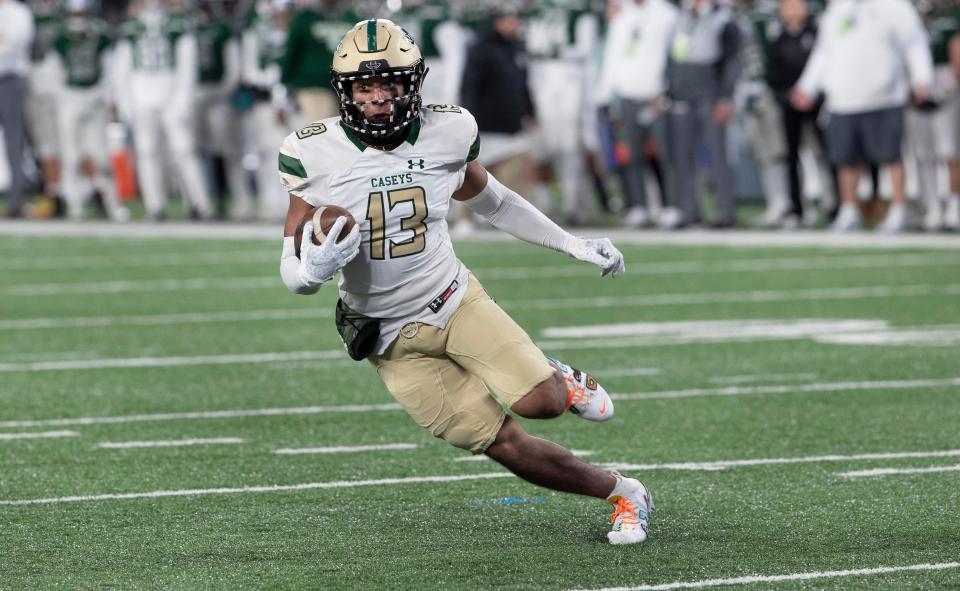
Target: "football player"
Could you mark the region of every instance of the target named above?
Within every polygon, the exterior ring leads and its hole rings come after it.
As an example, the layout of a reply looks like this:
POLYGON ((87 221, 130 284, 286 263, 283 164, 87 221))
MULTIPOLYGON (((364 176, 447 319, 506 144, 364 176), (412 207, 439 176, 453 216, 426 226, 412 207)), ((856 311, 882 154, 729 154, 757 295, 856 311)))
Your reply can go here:
POLYGON ((197 79, 197 43, 190 24, 184 13, 168 12, 168 3, 176 8, 176 0, 139 0, 131 5, 132 19, 121 25, 115 51, 112 81, 114 95, 122 118, 132 126, 140 188, 148 216, 154 220, 164 220, 167 200, 160 146, 165 144, 188 202, 200 218, 209 219, 213 214, 196 149, 193 130, 193 100, 197 79))
POLYGON ((34 16, 34 32, 31 53, 32 65, 29 76, 29 94, 24 106, 24 117, 34 155, 40 165, 44 193, 55 201, 61 195, 60 163, 60 138, 57 127, 56 105, 56 90, 58 86, 58 75, 54 66, 48 58, 53 47, 53 41, 60 31, 61 16, 57 0, 32 0, 29 4, 34 16))
POLYGON ((76 220, 84 218, 84 205, 93 188, 99 192, 107 214, 112 220, 121 222, 129 220, 129 211, 119 201, 111 173, 106 130, 111 116, 106 94, 107 53, 111 45, 106 23, 92 16, 90 0, 66 0, 65 5, 67 16, 59 34, 54 38, 51 58, 58 73, 55 114, 60 136, 63 189, 69 217, 76 220))
MULTIPOLYGON (((239 41, 228 21, 225 7, 218 1, 209 1, 200 4, 197 13, 196 35, 198 50, 198 83, 194 97, 196 142, 212 156, 221 159, 228 191, 233 199, 232 217, 243 221, 253 216, 253 203, 246 172, 242 167, 243 145, 243 127, 234 123, 237 114, 231 103, 240 81, 240 52, 239 41)), ((221 200, 219 216, 224 217, 223 204, 221 200)))
MULTIPOLYGON (((644 542, 652 503, 649 492, 638 480, 607 472, 582 461, 556 444, 531 436, 501 408, 501 403, 521 417, 547 419, 570 412, 588 420, 605 421, 613 415, 613 403, 591 376, 545 356, 519 326, 494 302, 454 252, 444 219, 452 199, 465 204, 496 227, 516 237, 600 266, 605 276, 624 272, 623 256, 608 239, 587 240, 571 236, 497 180, 476 161, 480 149, 477 125, 471 113, 457 106, 420 104, 425 69, 419 48, 406 32, 389 20, 373 19, 358 23, 344 37, 336 52, 330 77, 340 100, 340 116, 316 122, 286 137, 279 156, 280 176, 290 195, 280 266, 283 283, 296 294, 313 294, 341 270, 336 322, 351 358, 368 358, 393 396, 419 425, 456 447, 490 457, 524 479, 543 487, 605 499, 615 505, 610 542, 617 544, 644 542), (311 241, 312 223, 305 223, 298 259, 294 237, 299 221, 319 203, 345 207, 359 223, 341 240, 328 239, 318 246, 311 241)), ((341 216, 326 234, 338 237, 348 219, 341 216)))
POLYGON ((287 41, 287 29, 291 15, 291 0, 256 0, 241 39, 242 66, 241 71, 242 82, 252 93, 255 102, 246 115, 246 123, 258 157, 259 164, 256 176, 261 219, 279 220, 283 217, 287 198, 275 180, 276 163, 274 155, 278 146, 294 125, 291 121, 294 115, 291 110, 286 87, 281 84, 281 70, 280 63, 287 41))

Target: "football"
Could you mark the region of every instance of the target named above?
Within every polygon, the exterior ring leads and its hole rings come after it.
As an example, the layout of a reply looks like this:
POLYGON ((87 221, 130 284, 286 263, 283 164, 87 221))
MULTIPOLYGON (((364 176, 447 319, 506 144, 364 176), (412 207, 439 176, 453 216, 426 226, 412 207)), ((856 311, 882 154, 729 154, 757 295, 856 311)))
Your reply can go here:
POLYGON ((315 245, 320 245, 327 238, 327 234, 337 219, 342 216, 347 218, 347 222, 344 226, 340 234, 335 240, 339 241, 346 237, 356 224, 355 220, 347 209, 333 205, 322 205, 312 209, 305 214, 298 223, 294 234, 295 254, 299 259, 303 228, 308 221, 313 223, 313 234, 312 239, 315 245))

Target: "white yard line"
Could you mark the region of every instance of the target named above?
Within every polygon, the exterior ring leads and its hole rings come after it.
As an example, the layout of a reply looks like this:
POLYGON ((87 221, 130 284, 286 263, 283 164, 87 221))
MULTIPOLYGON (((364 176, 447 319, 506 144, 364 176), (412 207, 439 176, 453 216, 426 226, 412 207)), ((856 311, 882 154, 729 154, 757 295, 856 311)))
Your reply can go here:
POLYGON ((329 413, 363 413, 402 410, 401 405, 394 403, 383 404, 362 404, 254 409, 210 411, 176 412, 130 415, 27 420, 13 420, 0 422, 0 428, 19 428, 41 426, 72 426, 150 422, 223 419, 276 416, 324 414, 329 413))
POLYGON ((33 439, 48 438, 53 438, 74 437, 79 436, 79 432, 62 430, 63 431, 32 432, 34 433, 0 433, 0 441, 33 439))
POLYGON ((165 357, 151 357, 50 361, 42 361, 18 363, 0 363, 0 372, 29 372, 118 368, 172 367, 204 365, 217 365, 286 362, 293 361, 317 361, 346 359, 346 353, 342 350, 277 352, 241 354, 165 357))
POLYGON ((244 442, 243 438, 231 437, 222 437, 220 438, 195 438, 179 440, 132 441, 124 442, 105 442, 98 444, 98 447, 105 449, 119 449, 142 448, 194 446, 201 445, 240 444, 244 442))
POLYGON ((711 292, 694 293, 688 292, 624 296, 607 296, 576 298, 551 298, 507 301, 500 304, 507 310, 521 309, 530 310, 652 307, 727 303, 736 304, 751 304, 763 302, 804 301, 930 296, 935 295, 960 295, 960 284, 938 285, 914 285, 898 285, 837 288, 711 292))
MULTIPOLYGON (((476 455, 462 456, 454 458, 454 462, 478 462, 491 459, 488 456, 481 454, 476 455)), ((587 457, 592 455, 596 452, 588 450, 570 450, 573 455, 577 457, 587 457)))
POLYGON ((832 382, 780 385, 737 386, 713 388, 698 388, 682 390, 610 394, 612 399, 621 401, 632 400, 673 399, 696 397, 752 395, 792 394, 816 392, 835 392, 869 390, 891 390, 952 387, 960 385, 960 377, 936 379, 885 380, 867 381, 832 382))
MULTIPOLYGON (((763 302, 837 300, 926 296, 960 294, 960 284, 947 285, 877 286, 849 288, 818 288, 799 290, 777 290, 658 294, 583 298, 559 298, 500 301, 500 305, 508 310, 590 309, 701 305, 722 303, 745 304, 763 302)), ((198 312, 150 315, 112 316, 51 317, 20 319, 0 319, 0 330, 23 330, 96 327, 117 325, 150 326, 220 322, 241 322, 322 317, 329 317, 332 313, 327 309, 306 309, 300 310, 284 310, 268 309, 228 312, 198 312)))
MULTIPOLYGON (((625 587, 615 587, 599 588, 591 591, 670 591, 684 589, 698 589, 714 587, 742 585, 760 583, 772 583, 790 581, 801 581, 831 578, 854 577, 909 572, 915 572, 949 570, 960 568, 960 562, 948 562, 944 563, 929 563, 898 566, 887 566, 846 570, 820 571, 779 575, 754 575, 729 578, 722 578, 693 581, 681 581, 657 584, 648 584, 625 587)), ((583 589, 578 591, 588 591, 583 589)))
POLYGON ((733 319, 727 320, 614 323, 544 328, 540 333, 547 338, 568 338, 587 339, 593 337, 602 337, 606 339, 613 337, 662 337, 695 338, 703 340, 738 338, 750 339, 773 338, 794 338, 829 333, 878 331, 888 329, 890 324, 885 320, 857 319, 790 319, 733 319))
POLYGON ((867 470, 838 473, 835 475, 848 478, 872 477, 892 475, 915 474, 940 473, 949 472, 960 472, 960 464, 955 465, 927 467, 919 468, 880 468, 867 470))
POLYGON ((295 320, 333 317, 332 309, 313 307, 292 309, 272 309, 241 311, 217 311, 167 314, 103 316, 55 317, 19 319, 0 319, 0 330, 23 330, 79 328, 118 326, 154 326, 230 322, 244 322, 278 320, 295 320))
POLYGON ((354 453, 372 451, 403 450, 414 450, 418 448, 418 444, 406 443, 395 443, 391 444, 384 444, 353 446, 325 447, 301 448, 283 448, 275 450, 276 454, 286 455, 309 454, 323 454, 354 453))
MULTIPOLYGON (((809 257, 786 257, 782 258, 697 260, 628 264, 628 274, 633 275, 657 275, 765 272, 815 270, 858 269, 937 266, 960 266, 960 258, 954 253, 929 253, 923 254, 876 255, 809 257)), ((564 265, 548 265, 533 267, 479 267, 472 269, 480 279, 513 280, 545 278, 588 276, 597 274, 589 267, 568 264, 564 265)))
MULTIPOLYGON (((850 255, 753 258, 734 258, 714 260, 688 260, 634 263, 629 266, 630 273, 648 275, 729 272, 754 272, 796 270, 911 267, 960 264, 955 254, 948 252, 893 254, 889 253, 850 255)), ((256 263, 268 264, 276 261, 276 253, 270 249, 244 250, 216 252, 207 251, 162 253, 158 254, 72 255, 57 257, 0 260, 0 270, 61 269, 131 267, 193 266, 256 263)), ((590 275, 590 267, 574 264, 555 264, 544 267, 494 267, 470 266, 474 271, 488 278, 505 279, 535 276, 539 273, 569 273, 575 275, 590 275)), ((483 257, 550 256, 547 251, 539 250, 504 252, 492 250, 484 253, 466 252, 465 258, 483 257)))
MULTIPOLYGON (((908 248, 927 248, 941 250, 960 249, 960 236, 945 234, 924 234, 908 233, 899 235, 879 236, 871 232, 841 234, 815 230, 805 230, 792 232, 741 230, 720 232, 705 230, 693 230, 681 232, 638 231, 615 228, 578 228, 577 234, 587 237, 609 237, 615 244, 625 244, 659 246, 790 247, 837 248, 859 248, 889 250, 908 248)), ((25 237, 31 241, 42 236, 145 239, 164 238, 199 240, 271 240, 279 243, 280 226, 270 223, 230 223, 168 222, 160 225, 138 220, 124 225, 106 222, 25 221, 19 220, 7 222, 0 219, 0 236, 25 237)), ((479 231, 466 240, 455 241, 457 245, 490 243, 513 250, 518 246, 517 240, 499 231, 479 231)))
POLYGON ((710 383, 727 384, 739 384, 764 381, 806 381, 815 380, 819 375, 815 373, 785 373, 783 374, 749 374, 739 375, 717 376, 709 378, 710 383))
POLYGON ((632 463, 604 463, 605 468, 618 470, 667 470, 690 471, 719 471, 737 467, 802 464, 807 463, 842 462, 885 460, 894 459, 940 458, 960 457, 960 449, 952 450, 892 452, 872 453, 841 455, 837 454, 799 457, 765 458, 701 462, 655 463, 642 464, 632 463))
POLYGON ((241 290, 283 288, 277 276, 264 276, 142 280, 121 280, 63 283, 20 284, 6 286, 0 290, 0 296, 26 296, 30 297, 51 295, 156 292, 205 290, 241 290))
MULTIPOLYGON (((680 261, 664 263, 639 263, 629 267, 630 275, 645 275, 761 272, 813 270, 883 268, 933 266, 960 266, 960 258, 953 253, 932 253, 928 254, 872 255, 849 257, 794 257, 788 258, 703 261, 680 261)), ((275 275, 245 277, 197 278, 142 280, 120 280, 85 282, 67 282, 9 285, 0 290, 0 295, 21 296, 169 291, 275 288, 281 284, 275 275)), ((526 267, 475 267, 474 271, 481 280, 526 280, 542 278, 589 277, 597 273, 589 265, 563 264, 526 267)))
POLYGON ((69 269, 136 267, 191 266, 254 263, 270 264, 278 260, 276 249, 257 249, 220 252, 202 251, 149 254, 73 255, 45 258, 41 256, 35 257, 10 259, 0 261, 0 270, 69 269))
MULTIPOLYGON (((210 419, 265 416, 302 415, 332 413, 363 413, 401 410, 400 405, 395 403, 380 404, 362 404, 210 411, 181 412, 111 416, 44 419, 32 419, 0 421, 0 428, 25 428, 41 426, 63 426, 210 419)), ((834 382, 786 385, 781 384, 737 387, 707 388, 611 394, 612 399, 622 401, 662 399, 679 399, 693 397, 750 395, 773 395, 812 392, 839 392, 875 389, 916 389, 960 386, 960 377, 955 378, 849 382, 834 382)))
POLYGON ((283 485, 251 486, 198 489, 164 490, 144 492, 99 494, 30 499, 16 499, 0 500, 0 505, 43 505, 79 502, 189 496, 281 492, 309 490, 336 489, 372 486, 385 486, 428 483, 438 483, 503 478, 517 478, 510 472, 495 472, 453 476, 434 476, 399 478, 391 478, 371 480, 337 481, 283 485))
POLYGON ((662 374, 662 369, 654 367, 637 367, 635 368, 615 368, 591 370, 591 373, 602 378, 622 377, 631 376, 654 376, 662 374))

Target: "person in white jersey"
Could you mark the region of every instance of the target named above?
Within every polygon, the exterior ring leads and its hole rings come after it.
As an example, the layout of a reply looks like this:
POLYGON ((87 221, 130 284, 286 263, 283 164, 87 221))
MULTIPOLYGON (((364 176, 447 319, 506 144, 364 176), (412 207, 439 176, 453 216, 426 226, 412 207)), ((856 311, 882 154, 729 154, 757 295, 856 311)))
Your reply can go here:
MULTIPOLYGON (((608 239, 587 240, 571 236, 488 173, 476 160, 480 148, 476 121, 467 110, 451 105, 421 105, 420 92, 425 71, 419 48, 406 31, 386 19, 372 19, 358 23, 344 36, 335 54, 330 78, 340 100, 340 116, 315 122, 287 137, 279 154, 280 177, 290 196, 280 267, 283 283, 296 294, 313 294, 341 270, 336 324, 352 358, 368 358, 396 400, 418 424, 454 446, 492 458, 523 479, 551 489, 605 499, 615 505, 610 543, 624 544, 644 542, 653 500, 640 481, 602 470, 573 456, 567 449, 527 434, 518 422, 504 412, 501 403, 523 418, 554 418, 568 411, 588 420, 605 421, 613 415, 613 404, 605 390, 588 374, 546 357, 525 333, 491 298, 453 251, 445 219, 451 196, 511 235, 597 265, 613 277, 624 271, 623 256, 608 239), (306 213, 319 204, 345 207, 359 223, 340 241, 330 239, 317 246, 309 239, 312 223, 305 224, 298 259, 294 239, 296 228, 306 213)), ((347 218, 340 217, 327 235, 337 237, 347 218)))

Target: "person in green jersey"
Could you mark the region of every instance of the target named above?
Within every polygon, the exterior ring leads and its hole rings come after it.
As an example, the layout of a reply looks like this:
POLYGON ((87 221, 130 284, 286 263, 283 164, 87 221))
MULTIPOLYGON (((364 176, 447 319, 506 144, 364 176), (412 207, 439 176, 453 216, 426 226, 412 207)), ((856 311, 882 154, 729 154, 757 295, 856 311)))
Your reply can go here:
POLYGON ((119 113, 133 129, 140 189, 149 218, 158 221, 165 219, 168 187, 165 182, 161 147, 165 148, 190 208, 199 218, 207 219, 213 215, 197 152, 193 129, 193 101, 197 80, 197 43, 191 24, 178 0, 140 0, 131 5, 131 19, 122 24, 118 32, 112 80, 119 113))
POLYGON ((281 82, 292 90, 297 104, 305 120, 310 122, 332 116, 338 111, 336 97, 330 88, 328 72, 333 59, 333 53, 346 23, 356 21, 355 15, 341 10, 338 0, 322 0, 318 6, 316 2, 308 2, 293 14, 283 53, 280 59, 281 82))
POLYGON ((129 220, 129 211, 119 201, 111 173, 106 130, 110 120, 110 110, 106 97, 105 77, 110 40, 105 23, 90 14, 90 0, 66 0, 67 17, 54 40, 50 58, 59 75, 56 96, 56 117, 61 143, 63 190, 69 218, 76 220, 84 218, 84 206, 93 189, 99 193, 107 213, 112 220, 121 222, 129 220))
POLYGON ((256 176, 259 205, 258 217, 271 220, 280 219, 284 214, 287 203, 287 197, 275 181, 276 147, 298 123, 290 103, 286 87, 281 84, 281 71, 280 62, 284 54, 292 6, 288 0, 258 0, 248 16, 241 40, 241 77, 243 85, 253 98, 253 105, 245 114, 245 123, 259 162, 256 176))
MULTIPOLYGON (((237 114, 231 102, 240 82, 240 54, 239 39, 230 25, 221 2, 213 0, 200 4, 195 25, 198 53, 198 83, 194 97, 196 142, 204 152, 222 166, 226 182, 226 188, 233 201, 230 216, 235 219, 246 220, 253 216, 253 197, 242 165, 243 147, 243 126, 234 124, 237 114)), ((217 218, 227 218, 226 195, 221 195, 218 199, 217 218)))
POLYGON ((56 103, 55 90, 57 86, 57 74, 47 59, 52 49, 53 39, 59 34, 61 16, 57 0, 32 0, 29 4, 34 16, 34 34, 30 54, 32 64, 29 76, 29 94, 24 106, 26 126, 33 154, 40 166, 44 193, 56 199, 60 192, 60 144, 56 121, 56 103))

